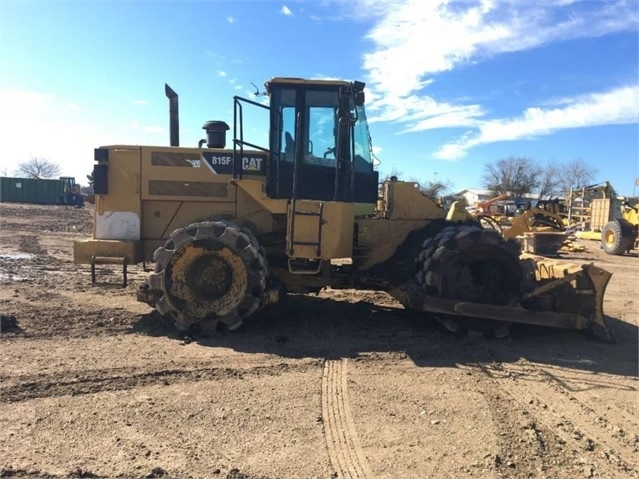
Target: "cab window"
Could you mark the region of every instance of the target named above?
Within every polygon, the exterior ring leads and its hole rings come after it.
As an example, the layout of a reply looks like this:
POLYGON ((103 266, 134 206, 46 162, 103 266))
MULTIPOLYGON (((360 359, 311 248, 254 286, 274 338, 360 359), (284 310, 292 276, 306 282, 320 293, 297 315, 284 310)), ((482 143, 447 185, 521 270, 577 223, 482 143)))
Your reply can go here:
POLYGON ((322 106, 311 106, 309 109, 309 136, 308 149, 305 153, 305 162, 315 164, 326 166, 335 166, 335 148, 336 142, 335 133, 336 123, 335 125, 336 113, 335 108, 322 106))
POLYGON ((356 107, 357 122, 354 127, 353 135, 354 139, 354 170, 360 172, 372 172, 373 170, 370 136, 364 108, 364 106, 356 107))
POLYGON ((294 104, 291 106, 285 106, 281 108, 282 127, 281 132, 282 136, 280 144, 282 148, 282 158, 287 161, 293 162, 295 153, 295 133, 296 129, 295 120, 295 107, 294 104))

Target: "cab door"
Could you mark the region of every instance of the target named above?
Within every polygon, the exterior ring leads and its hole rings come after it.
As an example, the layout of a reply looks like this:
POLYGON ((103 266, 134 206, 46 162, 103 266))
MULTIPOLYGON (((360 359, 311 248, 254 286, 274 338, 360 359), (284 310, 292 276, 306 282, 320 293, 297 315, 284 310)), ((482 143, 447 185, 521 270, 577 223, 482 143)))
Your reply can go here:
POLYGON ((287 85, 275 87, 271 93, 271 108, 275 110, 272 116, 271 137, 271 150, 274 154, 271 163, 267 185, 267 191, 270 197, 290 199, 305 199, 331 201, 335 199, 336 139, 336 125, 338 101, 338 92, 335 86, 309 88, 304 85, 287 85))

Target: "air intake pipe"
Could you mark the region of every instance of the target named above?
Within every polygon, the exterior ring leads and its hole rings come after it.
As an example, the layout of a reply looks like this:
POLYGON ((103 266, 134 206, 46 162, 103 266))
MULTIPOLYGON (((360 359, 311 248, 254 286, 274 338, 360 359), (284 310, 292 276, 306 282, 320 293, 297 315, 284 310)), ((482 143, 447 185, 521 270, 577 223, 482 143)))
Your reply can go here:
POLYGON ((207 137, 206 140, 200 140, 199 144, 200 148, 205 141, 206 141, 208 148, 224 148, 226 144, 226 131, 228 131, 230 127, 225 121, 207 121, 202 127, 206 132, 207 137))

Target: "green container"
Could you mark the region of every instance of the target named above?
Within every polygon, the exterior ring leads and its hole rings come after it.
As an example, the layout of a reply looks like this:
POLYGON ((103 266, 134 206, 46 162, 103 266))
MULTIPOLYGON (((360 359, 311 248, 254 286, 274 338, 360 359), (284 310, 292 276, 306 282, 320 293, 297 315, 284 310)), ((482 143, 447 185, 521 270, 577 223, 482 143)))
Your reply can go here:
POLYGON ((42 179, 24 178, 0 177, 0 202, 11 202, 41 204, 65 204, 65 181, 58 179, 42 179))

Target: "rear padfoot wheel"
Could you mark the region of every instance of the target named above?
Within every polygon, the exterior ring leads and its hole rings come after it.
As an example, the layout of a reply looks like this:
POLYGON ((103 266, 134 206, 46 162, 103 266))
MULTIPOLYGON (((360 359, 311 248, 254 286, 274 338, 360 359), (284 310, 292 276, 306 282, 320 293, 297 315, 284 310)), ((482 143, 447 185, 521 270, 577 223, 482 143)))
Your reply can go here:
POLYGON ((164 245, 154 252, 155 272, 148 277, 147 297, 153 301, 153 306, 162 314, 172 317, 178 330, 197 333, 225 328, 232 330, 240 326, 243 319, 255 312, 261 305, 267 287, 268 267, 265 256, 254 235, 248 230, 226 221, 208 221, 193 224, 173 232, 164 245))

